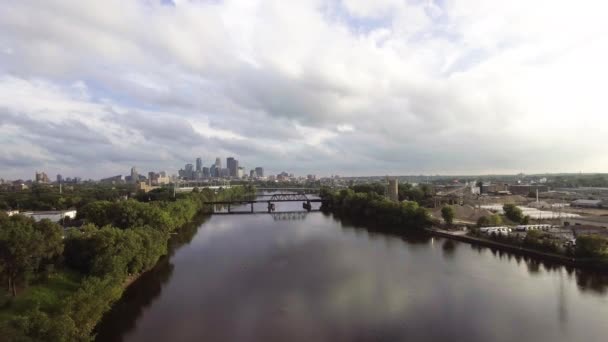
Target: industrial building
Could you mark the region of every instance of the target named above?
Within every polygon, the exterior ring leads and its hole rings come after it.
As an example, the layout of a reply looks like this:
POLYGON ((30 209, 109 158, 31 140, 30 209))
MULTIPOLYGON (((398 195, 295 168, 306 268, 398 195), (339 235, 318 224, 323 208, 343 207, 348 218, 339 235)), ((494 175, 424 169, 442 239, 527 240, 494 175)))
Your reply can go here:
POLYGON ((66 210, 62 211, 38 211, 22 212, 19 214, 29 217, 33 218, 36 222, 40 221, 44 219, 48 219, 54 222, 58 222, 66 218, 75 219, 77 214, 77 210, 66 210))
POLYGON ((593 200, 579 199, 571 202, 571 207, 588 208, 600 208, 604 205, 602 200, 593 200))
POLYGON ((508 190, 511 194, 518 195, 527 196, 528 194, 533 193, 539 192, 540 193, 549 191, 549 187, 545 185, 510 185, 508 186, 508 190))

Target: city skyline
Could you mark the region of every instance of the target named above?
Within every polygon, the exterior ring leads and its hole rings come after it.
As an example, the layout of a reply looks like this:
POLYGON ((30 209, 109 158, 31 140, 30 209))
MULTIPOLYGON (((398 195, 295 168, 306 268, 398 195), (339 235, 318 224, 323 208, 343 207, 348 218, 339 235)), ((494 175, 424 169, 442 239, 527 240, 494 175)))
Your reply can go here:
POLYGON ((0 174, 2 178, 30 178, 34 170, 96 178, 125 172, 125 168, 137 165, 138 169, 174 171, 200 153, 206 165, 217 155, 238 156, 248 165, 264 165, 272 174, 284 170, 299 174, 364 176, 390 174, 499 174, 561 172, 608 172, 608 157, 603 150, 608 117, 604 113, 603 80, 607 78, 608 28, 604 23, 605 4, 599 1, 557 2, 447 0, 443 1, 352 0, 330 1, 184 1, 158 0, 85 2, 70 0, 45 2, 26 0, 8 3, 0 8, 0 174))

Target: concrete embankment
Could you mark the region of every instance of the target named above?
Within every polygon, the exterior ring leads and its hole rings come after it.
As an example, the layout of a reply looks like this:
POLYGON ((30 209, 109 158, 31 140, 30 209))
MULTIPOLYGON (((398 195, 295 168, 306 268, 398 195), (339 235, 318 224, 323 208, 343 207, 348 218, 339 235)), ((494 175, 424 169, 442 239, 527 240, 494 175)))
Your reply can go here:
POLYGON ((466 235, 461 232, 452 232, 435 228, 425 229, 433 235, 482 246, 501 250, 515 254, 527 256, 539 259, 543 261, 547 261, 557 263, 562 265, 603 272, 608 272, 608 263, 603 261, 575 258, 557 254, 549 253, 528 248, 499 242, 487 239, 466 235))

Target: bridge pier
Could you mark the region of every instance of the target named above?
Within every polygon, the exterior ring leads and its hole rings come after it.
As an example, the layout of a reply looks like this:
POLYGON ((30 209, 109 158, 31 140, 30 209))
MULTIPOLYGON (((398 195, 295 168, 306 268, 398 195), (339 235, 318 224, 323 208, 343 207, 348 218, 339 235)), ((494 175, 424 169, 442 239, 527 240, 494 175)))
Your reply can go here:
POLYGON ((308 201, 303 203, 303 208, 307 210, 309 212, 310 212, 312 208, 311 203, 312 202, 308 201))

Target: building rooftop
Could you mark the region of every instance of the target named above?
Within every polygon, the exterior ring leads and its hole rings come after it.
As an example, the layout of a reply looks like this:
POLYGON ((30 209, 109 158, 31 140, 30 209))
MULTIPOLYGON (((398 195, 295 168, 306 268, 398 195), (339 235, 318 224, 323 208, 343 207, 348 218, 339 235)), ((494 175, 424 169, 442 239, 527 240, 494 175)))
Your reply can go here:
POLYGON ((55 215, 67 213, 77 213, 76 209, 67 209, 69 210, 65 210, 45 211, 27 211, 21 212, 21 214, 26 215, 55 215))
POLYGON ((575 200, 571 203, 580 204, 601 204, 602 202, 602 200, 590 200, 582 199, 578 199, 576 200, 575 200))

